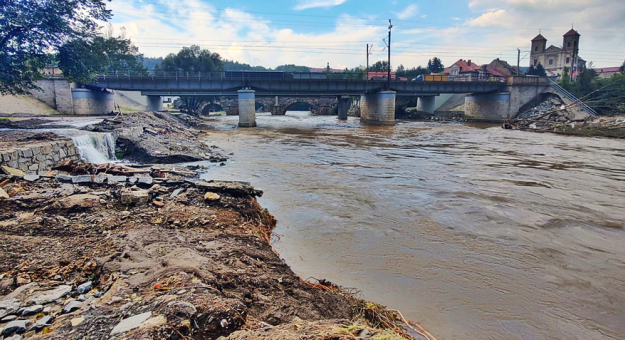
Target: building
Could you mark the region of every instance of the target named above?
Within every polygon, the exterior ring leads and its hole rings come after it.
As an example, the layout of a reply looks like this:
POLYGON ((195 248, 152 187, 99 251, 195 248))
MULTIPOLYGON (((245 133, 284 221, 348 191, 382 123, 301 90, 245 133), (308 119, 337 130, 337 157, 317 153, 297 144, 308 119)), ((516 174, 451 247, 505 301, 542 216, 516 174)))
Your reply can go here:
POLYGON ((504 81, 506 77, 517 74, 516 68, 511 66, 506 62, 498 59, 493 60, 490 64, 479 65, 474 63, 470 60, 464 60, 460 59, 444 71, 444 74, 448 76, 450 81, 504 81))
POLYGON ((609 67, 605 68, 596 68, 593 70, 597 73, 597 77, 601 79, 611 78, 614 75, 621 73, 621 67, 609 67))
MULTIPOLYGON (((386 80, 388 76, 388 71, 381 71, 379 72, 369 72, 367 73, 368 75, 367 79, 372 80, 386 80)), ((396 72, 391 72, 391 79, 397 79, 396 74, 396 72)), ((403 78, 406 80, 407 80, 407 78, 403 78)))
POLYGON ((535 67, 539 64, 542 64, 548 76, 557 77, 561 76, 565 67, 568 67, 573 78, 581 69, 586 67, 586 62, 579 55, 579 50, 580 34, 572 28, 563 37, 563 42, 562 47, 551 46, 547 47, 547 39, 540 34, 531 40, 530 64, 535 67))

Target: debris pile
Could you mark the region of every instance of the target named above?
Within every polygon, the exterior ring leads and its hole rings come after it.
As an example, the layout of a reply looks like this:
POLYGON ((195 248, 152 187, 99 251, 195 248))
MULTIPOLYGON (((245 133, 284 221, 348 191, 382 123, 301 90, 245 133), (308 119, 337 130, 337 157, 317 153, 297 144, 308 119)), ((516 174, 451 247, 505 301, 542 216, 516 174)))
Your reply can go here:
POLYGON ((198 123, 196 118, 185 115, 176 116, 168 113, 150 112, 144 112, 133 114, 128 114, 105 120, 103 122, 85 127, 84 129, 93 132, 114 132, 117 137, 117 148, 120 158, 145 163, 169 164, 207 160, 216 163, 225 162, 228 158, 212 150, 208 145, 198 140, 202 132, 190 128, 198 123))
POLYGON ((591 116, 573 105, 566 105, 557 95, 552 95, 535 107, 520 114, 515 118, 507 120, 503 125, 503 129, 511 129, 538 132, 549 132, 561 134, 594 137, 602 137, 625 138, 625 116, 603 117, 595 116, 591 116))
MULTIPOLYGON (((245 182, 204 181, 165 169, 66 163, 43 176, 0 175, 1 186, 11 192, 0 198, 0 329, 4 339, 146 339, 225 339, 295 339, 300 337, 345 339, 366 338, 391 339, 412 338, 407 329, 412 328, 398 314, 359 300, 352 294, 325 281, 314 283, 302 280, 282 261, 269 243, 276 220, 254 199, 263 193, 245 182)), ((414 338, 434 339, 430 337, 415 333, 414 338)))

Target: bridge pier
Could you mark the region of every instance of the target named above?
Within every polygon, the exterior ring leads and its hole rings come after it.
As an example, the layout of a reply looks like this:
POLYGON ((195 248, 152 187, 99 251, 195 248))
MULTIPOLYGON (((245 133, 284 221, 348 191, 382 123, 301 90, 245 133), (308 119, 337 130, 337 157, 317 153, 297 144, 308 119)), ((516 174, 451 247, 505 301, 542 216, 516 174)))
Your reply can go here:
POLYGON ((417 111, 420 112, 424 112, 428 113, 433 114, 435 110, 435 97, 431 96, 420 96, 419 98, 418 96, 417 107, 417 111))
POLYGON ((341 120, 347 120, 349 107, 351 102, 351 97, 349 96, 341 96, 340 98, 339 96, 338 113, 338 119, 341 120))
POLYGON ((511 94, 508 92, 500 92, 502 93, 486 94, 473 94, 465 97, 465 118, 472 120, 477 120, 491 122, 500 122, 510 117, 510 104, 511 94))
POLYGON ((255 90, 239 90, 238 93, 239 120, 238 127, 255 127, 257 126, 255 118, 255 90))
POLYGON ((274 115, 285 115, 285 112, 283 112, 282 107, 279 103, 279 99, 278 96, 275 96, 275 102, 273 106, 272 105, 271 114, 274 115))
POLYGON ((395 117, 395 111, 396 91, 382 91, 377 93, 373 93, 361 96, 360 104, 361 112, 361 122, 366 125, 395 125, 396 122, 395 117))
POLYGON ((162 111, 163 109, 163 101, 161 96, 149 95, 147 97, 147 102, 148 110, 151 111, 162 111))

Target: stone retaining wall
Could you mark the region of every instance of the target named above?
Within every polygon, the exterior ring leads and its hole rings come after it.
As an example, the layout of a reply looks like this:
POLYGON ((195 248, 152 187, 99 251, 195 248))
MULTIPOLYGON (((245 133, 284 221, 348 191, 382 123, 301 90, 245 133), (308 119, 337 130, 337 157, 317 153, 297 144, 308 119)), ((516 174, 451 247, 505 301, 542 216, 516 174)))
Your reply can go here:
POLYGON ((36 173, 49 170, 56 164, 61 161, 72 160, 76 161, 79 160, 79 153, 72 140, 62 141, 48 142, 30 145, 22 148, 0 151, 0 165, 3 165, 21 170, 27 173, 36 173))

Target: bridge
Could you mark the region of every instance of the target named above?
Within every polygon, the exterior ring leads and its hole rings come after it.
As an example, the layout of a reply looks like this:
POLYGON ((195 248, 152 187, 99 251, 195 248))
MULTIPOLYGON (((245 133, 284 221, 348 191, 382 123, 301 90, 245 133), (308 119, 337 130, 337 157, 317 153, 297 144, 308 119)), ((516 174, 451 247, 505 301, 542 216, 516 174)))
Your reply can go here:
POLYGON ((361 121, 366 124, 379 125, 390 125, 395 123, 395 101, 397 96, 405 96, 418 97, 423 111, 434 113, 434 97, 444 93, 496 93, 502 90, 506 84, 500 82, 486 81, 464 82, 442 81, 417 81, 413 82, 394 80, 377 80, 355 79, 352 74, 288 73, 265 72, 217 72, 213 73, 159 72, 148 75, 118 72, 99 76, 93 86, 108 89, 128 91, 139 91, 148 98, 149 109, 156 109, 160 108, 161 96, 191 96, 198 95, 221 96, 238 96, 239 126, 246 127, 256 126, 255 113, 256 97, 335 97, 338 102, 340 119, 346 119, 351 96, 361 96, 361 121))
POLYGON ((397 100, 418 98, 417 109, 422 112, 434 113, 435 97, 441 94, 467 94, 465 101, 465 117, 474 120, 502 121, 515 115, 526 106, 531 104, 550 88, 547 78, 529 77, 509 77, 504 81, 475 81, 471 82, 449 81, 446 77, 434 78, 435 81, 420 81, 376 80, 356 79, 354 74, 292 73, 275 72, 231 72, 203 73, 161 72, 150 74, 138 74, 117 72, 98 76, 96 82, 86 87, 73 87, 64 79, 45 79, 37 82, 42 90, 36 91, 32 95, 69 114, 99 114, 113 112, 114 96, 105 89, 129 91, 138 91, 147 96, 149 110, 162 110, 162 96, 184 96, 205 95, 223 98, 232 97, 229 105, 225 105, 228 114, 239 114, 239 126, 256 126, 255 114, 257 105, 261 104, 274 114, 284 114, 290 105, 298 101, 309 102, 314 110, 321 114, 338 107, 339 119, 345 119, 353 97, 359 96, 361 123, 375 125, 391 125, 395 123, 395 105, 397 100), (236 73, 241 77, 231 76, 236 73))

